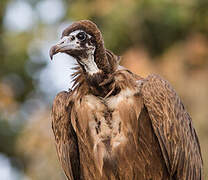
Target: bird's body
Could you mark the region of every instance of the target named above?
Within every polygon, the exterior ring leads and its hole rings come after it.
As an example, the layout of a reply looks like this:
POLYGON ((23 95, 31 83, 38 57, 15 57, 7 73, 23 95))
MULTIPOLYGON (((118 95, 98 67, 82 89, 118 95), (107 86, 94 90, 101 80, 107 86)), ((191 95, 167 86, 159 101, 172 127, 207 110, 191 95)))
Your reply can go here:
POLYGON ((74 76, 76 76, 73 90, 69 92, 62 92, 57 95, 53 103, 52 116, 52 125, 55 138, 58 156, 67 178, 77 180, 81 179, 86 180, 112 179, 167 180, 181 180, 185 179, 196 180, 201 179, 202 161, 198 139, 189 116, 179 98, 168 82, 156 75, 151 75, 144 79, 132 73, 128 70, 118 65, 119 58, 110 51, 105 49, 102 41, 102 37, 96 26, 91 21, 82 21, 75 23, 64 31, 64 36, 68 35, 71 41, 75 41, 79 38, 81 42, 86 45, 80 45, 88 50, 78 49, 73 51, 64 45, 60 45, 65 48, 60 51, 60 47, 54 46, 51 51, 51 55, 60 52, 66 52, 77 59, 79 66, 74 76), (83 31, 89 34, 83 38, 78 34, 83 31), (95 44, 94 48, 89 45, 95 44))

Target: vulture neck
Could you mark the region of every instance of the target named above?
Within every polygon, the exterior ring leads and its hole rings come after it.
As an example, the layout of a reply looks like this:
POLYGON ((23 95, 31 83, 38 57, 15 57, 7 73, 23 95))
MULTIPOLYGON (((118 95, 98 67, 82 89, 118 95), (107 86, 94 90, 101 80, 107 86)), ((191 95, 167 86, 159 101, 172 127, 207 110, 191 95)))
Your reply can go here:
POLYGON ((86 72, 89 76, 93 76, 93 75, 101 72, 101 71, 98 67, 96 63, 95 64, 94 56, 93 54, 89 54, 88 58, 82 59, 82 64, 86 72))
POLYGON ((115 93, 115 87, 114 72, 117 70, 119 61, 119 57, 115 55, 111 52, 109 50, 105 50, 105 56, 100 56, 103 58, 101 58, 95 54, 95 56, 90 58, 92 58, 93 59, 88 59, 82 67, 76 67, 76 72, 72 75, 75 77, 74 80, 74 85, 75 87, 81 89, 79 88, 84 89, 84 94, 87 93, 91 93, 96 96, 105 97, 112 95, 112 93, 115 93))

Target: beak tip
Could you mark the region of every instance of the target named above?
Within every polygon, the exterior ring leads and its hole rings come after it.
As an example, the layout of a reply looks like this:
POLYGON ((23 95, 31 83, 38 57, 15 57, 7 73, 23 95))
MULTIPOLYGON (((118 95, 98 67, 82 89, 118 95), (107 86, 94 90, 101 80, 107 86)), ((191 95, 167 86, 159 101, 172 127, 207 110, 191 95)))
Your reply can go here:
POLYGON ((49 53, 50 59, 53 60, 53 56, 54 56, 56 49, 54 45, 50 50, 49 53))
POLYGON ((50 55, 50 59, 52 62, 53 59, 53 55, 51 53, 50 55))

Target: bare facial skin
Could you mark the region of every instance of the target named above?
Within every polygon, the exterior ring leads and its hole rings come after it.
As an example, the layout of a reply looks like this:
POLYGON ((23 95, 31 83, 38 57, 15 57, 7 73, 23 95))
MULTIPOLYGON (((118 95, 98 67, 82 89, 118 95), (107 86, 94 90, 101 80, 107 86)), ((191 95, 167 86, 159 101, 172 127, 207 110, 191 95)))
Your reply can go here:
POLYGON ((72 32, 67 36, 63 36, 61 40, 54 46, 52 47, 50 51, 50 55, 51 59, 52 59, 54 55, 60 52, 64 52, 76 58, 81 65, 83 65, 87 73, 88 73, 91 75, 92 75, 99 72, 100 71, 97 66, 94 60, 94 56, 95 48, 96 48, 94 44, 90 43, 90 39, 93 37, 82 30, 76 30, 72 32))

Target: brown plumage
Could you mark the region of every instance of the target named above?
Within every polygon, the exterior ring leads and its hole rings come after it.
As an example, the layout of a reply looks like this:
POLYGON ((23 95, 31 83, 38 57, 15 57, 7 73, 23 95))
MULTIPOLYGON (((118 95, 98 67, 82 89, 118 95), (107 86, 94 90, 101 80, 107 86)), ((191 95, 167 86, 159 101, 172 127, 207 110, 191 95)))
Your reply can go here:
POLYGON ((73 180, 125 179, 154 180, 198 180, 202 179, 202 160, 199 142, 190 117, 183 105, 180 99, 169 83, 158 75, 151 75, 144 79, 119 66, 119 57, 105 49, 102 36, 96 25, 90 21, 85 20, 76 22, 64 30, 62 40, 50 49, 50 57, 59 52, 63 52, 68 54, 76 59, 79 65, 76 69, 73 91, 67 92, 60 92, 56 97, 53 104, 52 113, 52 126, 54 134, 58 156, 63 169, 68 179, 73 180))

